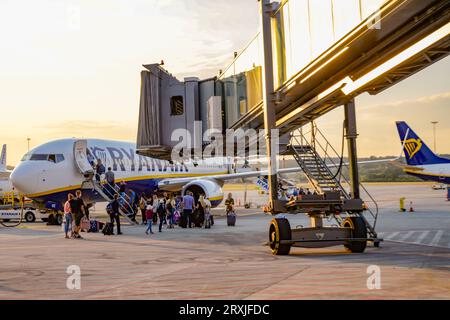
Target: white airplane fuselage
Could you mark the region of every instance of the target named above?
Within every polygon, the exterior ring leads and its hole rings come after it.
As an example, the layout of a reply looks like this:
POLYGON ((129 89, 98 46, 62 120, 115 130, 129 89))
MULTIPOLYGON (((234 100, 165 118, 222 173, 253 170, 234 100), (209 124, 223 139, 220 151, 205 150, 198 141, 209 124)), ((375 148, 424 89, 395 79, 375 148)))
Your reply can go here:
MULTIPOLYGON (((203 177, 229 173, 228 166, 222 161, 211 159, 200 162, 196 166, 191 162, 183 164, 177 163, 172 164, 168 162, 143 156, 136 154, 136 145, 132 143, 94 139, 86 139, 87 148, 96 160, 100 158, 106 168, 111 167, 115 175, 116 184, 124 180, 127 186, 138 194, 145 193, 149 194, 158 191, 158 182, 165 179, 172 178, 203 177)), ((20 164, 16 167, 11 175, 12 184, 28 198, 41 202, 64 202, 67 198, 68 193, 73 193, 81 187, 85 178, 76 162, 74 152, 74 143, 80 139, 64 139, 50 142, 37 147, 25 155, 20 164)), ((99 194, 89 190, 83 190, 84 198, 90 202, 104 201, 99 194)), ((214 190, 215 197, 210 199, 213 205, 218 205, 222 200, 221 190, 214 190)))

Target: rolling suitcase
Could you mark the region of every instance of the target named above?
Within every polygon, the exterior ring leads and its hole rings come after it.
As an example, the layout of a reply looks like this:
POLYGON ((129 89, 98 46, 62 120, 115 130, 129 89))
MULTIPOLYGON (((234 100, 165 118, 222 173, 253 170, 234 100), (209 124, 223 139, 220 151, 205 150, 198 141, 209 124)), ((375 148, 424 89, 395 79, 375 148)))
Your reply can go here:
POLYGON ((227 224, 228 226, 232 226, 234 227, 236 223, 236 215, 233 213, 231 213, 227 215, 227 224))
POLYGON ((179 227, 184 228, 184 229, 187 228, 187 220, 185 216, 184 218, 183 214, 180 218, 178 223, 179 227))
POLYGON ((102 231, 102 232, 105 236, 109 236, 114 234, 114 227, 112 223, 106 223, 102 231))
POLYGON ((90 227, 89 232, 92 233, 98 233, 99 231, 99 222, 95 220, 90 220, 90 227))

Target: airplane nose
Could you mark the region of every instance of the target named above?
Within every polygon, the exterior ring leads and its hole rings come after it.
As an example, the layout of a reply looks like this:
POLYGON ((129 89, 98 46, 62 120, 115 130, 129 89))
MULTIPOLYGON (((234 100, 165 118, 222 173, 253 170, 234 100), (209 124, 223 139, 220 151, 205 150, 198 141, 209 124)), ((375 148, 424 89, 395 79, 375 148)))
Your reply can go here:
POLYGON ((25 195, 33 193, 33 191, 35 186, 36 178, 35 180, 27 169, 27 165, 21 164, 15 168, 11 174, 10 177, 11 182, 14 187, 15 188, 21 193, 25 195))

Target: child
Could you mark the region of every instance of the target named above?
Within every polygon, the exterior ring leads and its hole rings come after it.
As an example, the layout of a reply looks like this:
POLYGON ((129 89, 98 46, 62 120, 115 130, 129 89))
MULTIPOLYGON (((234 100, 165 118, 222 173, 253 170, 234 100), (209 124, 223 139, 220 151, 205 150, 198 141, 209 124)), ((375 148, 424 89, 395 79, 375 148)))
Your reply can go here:
POLYGON ((153 220, 153 214, 154 216, 153 209, 153 205, 152 201, 148 201, 147 203, 146 210, 147 227, 146 234, 153 234, 152 228, 153 220))

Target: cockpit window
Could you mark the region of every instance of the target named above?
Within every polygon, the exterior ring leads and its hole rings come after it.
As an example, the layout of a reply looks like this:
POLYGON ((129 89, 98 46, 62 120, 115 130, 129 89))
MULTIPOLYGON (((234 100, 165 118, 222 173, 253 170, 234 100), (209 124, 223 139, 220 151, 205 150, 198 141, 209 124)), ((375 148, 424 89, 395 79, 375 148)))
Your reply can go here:
POLYGON ((31 154, 30 160, 33 161, 47 161, 49 155, 45 154, 33 154, 32 156, 31 154))
POLYGON ((52 154, 48 156, 48 161, 55 163, 56 163, 56 155, 52 154))
POLYGON ((34 154, 30 156, 29 155, 25 155, 22 160, 23 161, 27 161, 28 159, 31 161, 48 161, 54 163, 59 163, 65 160, 64 155, 62 154, 34 154))

